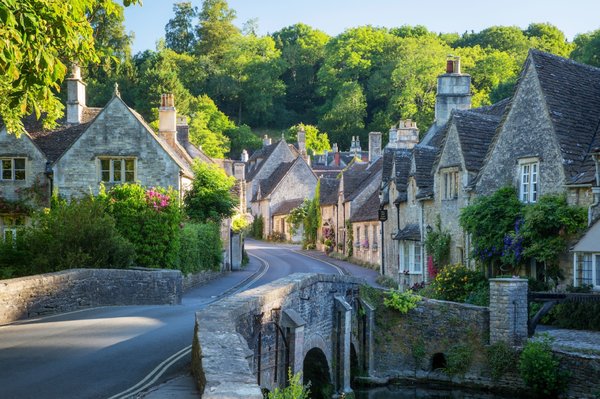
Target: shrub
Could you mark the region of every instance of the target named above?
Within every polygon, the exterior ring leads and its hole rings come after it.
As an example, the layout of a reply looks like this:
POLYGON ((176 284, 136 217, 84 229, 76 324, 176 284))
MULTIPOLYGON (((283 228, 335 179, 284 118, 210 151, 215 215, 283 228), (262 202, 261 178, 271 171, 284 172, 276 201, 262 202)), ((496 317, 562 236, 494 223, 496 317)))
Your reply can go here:
POLYGON ((276 232, 272 232, 267 238, 268 241, 279 242, 284 242, 286 241, 286 237, 284 233, 278 232, 274 231, 276 232))
POLYGON ((392 289, 397 289, 398 287, 398 282, 392 278, 388 276, 385 276, 381 275, 376 278, 376 283, 384 287, 392 289))
POLYGON ((275 388, 274 391, 270 392, 267 397, 269 399, 308 399, 310 392, 310 383, 306 385, 302 385, 300 381, 301 375, 300 373, 293 375, 290 368, 288 371, 289 381, 289 385, 284 388, 275 388))
POLYGON ((250 232, 250 234, 253 238, 258 239, 262 239, 263 237, 264 225, 264 219, 262 215, 257 215, 254 219, 251 225, 250 232))
POLYGON ((487 348, 487 359, 493 381, 499 380, 505 373, 516 368, 517 362, 517 352, 509 345, 503 341, 498 341, 487 348))
POLYGON ((417 307, 417 304, 422 300, 421 296, 415 294, 410 290, 402 292, 393 289, 386 293, 386 297, 384 299, 384 305, 389 308, 394 309, 398 311, 403 314, 405 314, 409 311, 417 307))
POLYGON ((452 376, 455 375, 459 375, 463 376, 469 369, 471 365, 473 357, 473 349, 469 345, 465 344, 456 344, 449 349, 447 353, 446 359, 447 359, 446 367, 444 370, 445 373, 452 376))
POLYGON ((247 218, 248 214, 243 214, 237 213, 232 217, 232 221, 231 228, 234 233, 238 234, 243 232, 248 228, 250 224, 247 218))
POLYGON ((490 295, 489 284, 487 280, 483 279, 476 284, 471 292, 469 292, 465 300, 466 303, 468 303, 479 306, 489 306, 489 299, 490 295))
POLYGON ((219 270, 222 259, 222 245, 220 237, 219 227, 215 223, 200 224, 188 223, 182 228, 181 233, 179 256, 179 269, 184 273, 195 273, 204 270, 219 270))
POLYGON ((85 197, 80 199, 74 199, 70 202, 61 201, 56 203, 52 209, 36 214, 33 219, 33 227, 26 229, 19 250, 27 252, 27 257, 21 259, 28 259, 30 267, 26 274, 33 274, 49 272, 72 268, 125 268, 131 265, 135 255, 133 246, 119 232, 112 217, 106 213, 106 203, 92 197, 85 197))
POLYGON ((558 395, 566 390, 567 386, 568 374, 559 368, 559 362, 551 351, 551 339, 545 336, 538 340, 529 341, 525 346, 521 354, 518 368, 522 379, 531 390, 533 394, 539 397, 558 397, 558 395))
POLYGON ((178 262, 179 236, 180 224, 182 217, 177 199, 177 193, 173 190, 167 190, 160 188, 151 188, 147 190, 138 184, 123 184, 112 187, 107 193, 101 193, 100 197, 106 201, 108 211, 115 219, 117 228, 122 235, 135 246, 136 262, 140 266, 156 268, 175 268, 178 262))
POLYGON ((483 286, 488 283, 485 276, 479 272, 471 270, 461 264, 455 264, 446 266, 440 270, 431 284, 432 289, 438 299, 459 302, 465 302, 472 293, 477 291, 484 290, 483 286))

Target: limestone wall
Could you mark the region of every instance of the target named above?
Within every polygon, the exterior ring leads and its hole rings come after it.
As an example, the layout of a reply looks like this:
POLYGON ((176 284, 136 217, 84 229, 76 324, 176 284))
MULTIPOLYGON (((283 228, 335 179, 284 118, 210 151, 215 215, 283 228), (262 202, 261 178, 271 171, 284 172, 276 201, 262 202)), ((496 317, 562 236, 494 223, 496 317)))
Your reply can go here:
POLYGON ((72 311, 83 308, 97 306, 124 305, 177 304, 181 303, 182 287, 182 277, 181 272, 173 270, 142 269, 136 270, 106 269, 73 269, 59 272, 5 280, 0 280, 0 324, 6 324, 17 320, 41 316, 53 313, 72 311))

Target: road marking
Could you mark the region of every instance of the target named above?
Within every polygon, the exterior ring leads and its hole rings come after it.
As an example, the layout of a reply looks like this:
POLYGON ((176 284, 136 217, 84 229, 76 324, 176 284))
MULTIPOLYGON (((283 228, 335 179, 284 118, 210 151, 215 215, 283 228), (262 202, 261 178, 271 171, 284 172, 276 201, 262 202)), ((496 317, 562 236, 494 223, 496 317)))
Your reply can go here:
POLYGON ((334 264, 327 261, 322 260, 313 256, 306 254, 303 253, 296 250, 290 250, 293 252, 303 256, 308 257, 312 259, 316 260, 322 263, 329 265, 333 267, 337 270, 340 275, 345 275, 346 273, 338 266, 334 264))
POLYGON ((175 363, 191 353, 191 345, 189 345, 174 354, 162 362, 143 379, 135 385, 124 391, 109 398, 110 399, 119 399, 130 398, 146 389, 158 380, 162 375, 169 368, 175 363))
MULTIPOLYGON (((124 391, 109 398, 110 399, 122 399, 131 398, 152 386, 172 365, 186 356, 190 355, 191 351, 191 345, 177 352, 162 362, 137 384, 124 391)), ((265 275, 270 267, 269 263, 265 260, 255 255, 248 255, 258 259, 263 265, 259 273, 250 278, 248 282, 242 286, 236 288, 231 291, 226 291, 219 296, 210 297, 213 299, 202 306, 205 306, 214 303, 228 296, 234 295, 245 290, 265 275)))

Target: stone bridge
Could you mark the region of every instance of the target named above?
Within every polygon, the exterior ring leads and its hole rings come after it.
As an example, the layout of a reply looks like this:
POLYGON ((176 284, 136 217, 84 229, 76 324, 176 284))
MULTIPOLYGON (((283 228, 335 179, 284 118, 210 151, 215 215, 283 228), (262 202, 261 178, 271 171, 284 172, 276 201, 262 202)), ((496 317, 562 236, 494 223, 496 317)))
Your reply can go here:
POLYGON ((253 290, 241 293, 214 304, 197 313, 192 356, 192 368, 203 398, 262 398, 261 389, 271 390, 278 386, 285 386, 288 368, 294 373, 302 372, 305 384, 310 379, 313 393, 322 392, 324 397, 351 392, 351 375, 358 372, 368 374, 372 366, 373 330, 374 310, 359 298, 359 287, 363 282, 359 279, 346 276, 311 274, 295 274, 253 290))

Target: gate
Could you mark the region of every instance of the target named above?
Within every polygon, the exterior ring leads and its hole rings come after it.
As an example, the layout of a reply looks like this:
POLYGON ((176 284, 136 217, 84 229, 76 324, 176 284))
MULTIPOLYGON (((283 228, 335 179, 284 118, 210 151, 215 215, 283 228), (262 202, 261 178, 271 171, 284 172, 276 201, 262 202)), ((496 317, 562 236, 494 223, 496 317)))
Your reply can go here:
POLYGON ((580 302, 600 302, 600 295, 591 293, 560 293, 538 292, 530 292, 528 295, 528 310, 530 302, 543 302, 543 306, 533 317, 528 320, 528 336, 531 337, 535 332, 537 325, 541 319, 543 317, 557 304, 569 301, 580 302))
POLYGON ((253 368, 257 377, 257 382, 259 386, 273 388, 278 386, 283 387, 287 384, 287 371, 289 368, 289 347, 285 332, 280 325, 281 309, 271 309, 270 320, 264 321, 264 313, 254 316, 255 346, 254 351, 253 368))

